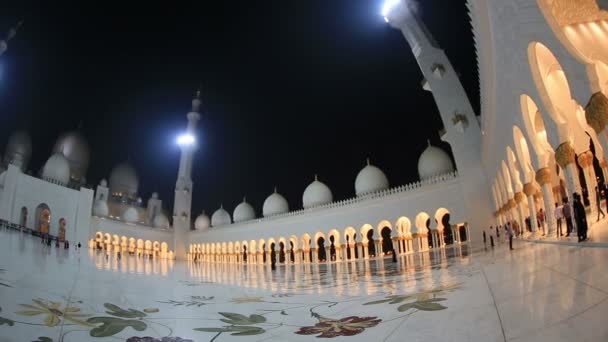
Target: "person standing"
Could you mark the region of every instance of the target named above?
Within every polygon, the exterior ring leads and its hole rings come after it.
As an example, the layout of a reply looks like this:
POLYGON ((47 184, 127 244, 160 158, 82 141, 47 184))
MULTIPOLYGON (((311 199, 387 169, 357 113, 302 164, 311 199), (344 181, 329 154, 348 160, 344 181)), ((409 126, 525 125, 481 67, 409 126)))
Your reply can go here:
POLYGON ((545 228, 544 224, 545 220, 545 213, 542 207, 541 207, 538 213, 537 217, 539 224, 540 227, 542 227, 542 236, 545 236, 545 228))
POLYGON ((555 217, 557 224, 557 237, 561 237, 563 235, 562 232, 563 209, 563 205, 560 206, 556 201, 555 206, 555 217))
MULTIPOLYGON (((482 233, 483 235, 484 248, 487 244, 487 240, 485 228, 482 233)), ((490 226, 490 230, 492 230, 492 226, 490 226)))
POLYGON ((578 242, 582 242, 582 241, 586 240, 587 223, 585 210, 580 196, 577 192, 574 195, 573 211, 577 227, 578 242))
POLYGON ((605 213, 602 211, 601 206, 601 195, 597 185, 595 188, 595 192, 598 215, 597 218, 597 222, 599 222, 600 218, 600 212, 602 216, 602 220, 605 216, 605 213))
POLYGON ((564 218, 566 222, 566 237, 569 237, 573 229, 572 212, 572 208, 568 201, 568 198, 566 197, 562 206, 562 213, 564 218))
POLYGON ((510 222, 509 222, 506 227, 507 229, 507 233, 509 241, 509 246, 510 250, 513 250, 513 234, 514 236, 513 228, 510 222))

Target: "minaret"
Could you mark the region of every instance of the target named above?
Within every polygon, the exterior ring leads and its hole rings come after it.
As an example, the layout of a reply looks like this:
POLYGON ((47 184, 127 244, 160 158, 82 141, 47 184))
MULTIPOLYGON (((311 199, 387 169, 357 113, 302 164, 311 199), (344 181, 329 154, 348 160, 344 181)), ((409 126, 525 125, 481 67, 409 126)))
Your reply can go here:
POLYGON ((412 6, 411 0, 387 0, 383 13, 385 19, 391 26, 400 30, 409 44, 423 74, 424 78, 422 85, 424 89, 432 93, 440 114, 446 133, 440 138, 451 144, 463 191, 466 214, 466 218, 472 230, 472 239, 477 239, 481 236, 480 229, 492 224, 492 214, 490 188, 483 168, 481 164, 481 129, 466 93, 456 73, 444 52, 440 49, 412 6))
POLYGON ((191 209, 192 189, 193 183, 191 177, 193 156, 196 149, 196 137, 195 132, 197 121, 201 118, 199 113, 201 104, 200 89, 192 101, 192 111, 187 114, 188 124, 186 133, 182 135, 177 139, 181 149, 181 155, 175 191, 175 197, 173 218, 174 238, 174 252, 177 259, 185 259, 186 257, 188 235, 191 228, 191 209))

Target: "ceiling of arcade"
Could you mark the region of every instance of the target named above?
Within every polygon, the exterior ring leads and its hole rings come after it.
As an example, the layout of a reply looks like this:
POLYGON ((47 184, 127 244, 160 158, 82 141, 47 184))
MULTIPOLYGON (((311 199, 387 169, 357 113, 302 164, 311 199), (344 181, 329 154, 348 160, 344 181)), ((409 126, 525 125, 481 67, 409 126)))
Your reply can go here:
POLYGON ((560 26, 565 26, 601 20, 608 20, 608 11, 600 9, 600 5, 597 4, 604 1, 602 0, 540 0, 540 2, 549 8, 552 14, 556 19, 560 26))

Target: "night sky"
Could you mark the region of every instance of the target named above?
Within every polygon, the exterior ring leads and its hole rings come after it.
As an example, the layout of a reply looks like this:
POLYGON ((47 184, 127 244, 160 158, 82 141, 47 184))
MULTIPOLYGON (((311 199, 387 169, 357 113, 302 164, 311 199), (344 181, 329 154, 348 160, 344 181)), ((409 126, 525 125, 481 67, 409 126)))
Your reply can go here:
MULTIPOLYGON (((62 132, 76 129, 82 120, 82 131, 92 150, 87 180, 96 185, 118 163, 129 159, 139 171, 141 196, 146 200, 154 190, 159 192, 169 214, 171 210, 179 157, 175 137, 185 128, 187 112, 198 85, 202 86, 203 113, 198 132, 200 147, 194 161, 193 216, 205 209, 209 214, 222 204, 231 212, 245 194, 260 216, 262 203, 276 185, 289 202, 291 210, 301 208, 303 191, 316 174, 333 190, 335 200, 354 196, 354 179, 368 157, 387 174, 391 187, 417 180, 417 159, 429 140, 438 145, 441 121, 431 94, 420 89, 421 74, 413 56, 400 32, 389 27, 380 15, 382 0, 197 1, 195 5, 175 2, 98 2, 94 7, 86 1, 21 1, 0 7, 0 31, 5 32, 21 18, 25 22, 0 62, 3 74, 0 84, 0 147, 3 152, 9 133, 22 128, 32 135, 34 149, 30 167, 36 174, 49 156, 54 142, 62 132)), ((423 0, 420 7, 422 17, 456 68, 477 113, 479 105, 477 70, 469 20, 463 0, 423 0)))

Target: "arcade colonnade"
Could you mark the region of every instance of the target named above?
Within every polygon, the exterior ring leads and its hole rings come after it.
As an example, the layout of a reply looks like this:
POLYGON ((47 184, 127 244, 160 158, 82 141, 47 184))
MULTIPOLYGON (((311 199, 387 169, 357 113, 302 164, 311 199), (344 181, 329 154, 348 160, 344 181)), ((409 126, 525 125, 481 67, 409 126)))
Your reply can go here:
POLYGON ((529 41, 527 52, 530 76, 538 94, 538 100, 533 99, 534 94, 521 94, 517 105, 523 128, 516 124, 512 126, 513 144, 505 147, 505 157, 497 168, 492 185, 497 224, 502 225, 516 220, 523 228, 528 217, 532 233, 538 234, 536 215, 542 207, 545 213, 549 236, 555 236, 556 223, 554 211, 555 203, 562 204, 566 200, 571 203, 575 192, 582 195, 594 220, 597 213, 596 186, 599 190, 608 179, 608 166, 606 161, 608 150, 608 97, 608 14, 599 10, 594 0, 569 1, 565 0, 536 0, 552 31, 573 59, 583 67, 587 75, 574 75, 575 80, 586 79, 586 84, 576 83, 578 89, 583 88, 587 103, 579 103, 574 97, 568 75, 555 53, 543 41, 529 41))
POLYGON ((152 241, 150 240, 136 239, 132 237, 121 236, 114 234, 106 233, 99 231, 95 233, 95 238, 89 240, 89 249, 104 249, 109 252, 128 254, 132 255, 166 259, 174 259, 174 253, 169 248, 167 242, 152 241))
POLYGON ((245 264, 291 264, 353 261, 387 257, 394 253, 403 254, 422 252, 434 248, 441 248, 447 245, 467 243, 470 235, 467 223, 454 225, 450 224, 450 211, 445 208, 439 208, 432 217, 426 212, 419 212, 413 221, 403 215, 394 222, 383 220, 374 225, 366 224, 359 227, 348 226, 342 229, 332 229, 326 232, 320 231, 309 233, 257 239, 190 244, 188 259, 210 263, 245 264), (431 228, 431 220, 434 219, 435 223, 431 228))

